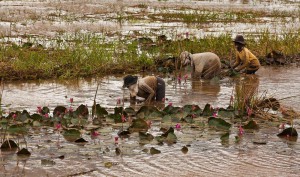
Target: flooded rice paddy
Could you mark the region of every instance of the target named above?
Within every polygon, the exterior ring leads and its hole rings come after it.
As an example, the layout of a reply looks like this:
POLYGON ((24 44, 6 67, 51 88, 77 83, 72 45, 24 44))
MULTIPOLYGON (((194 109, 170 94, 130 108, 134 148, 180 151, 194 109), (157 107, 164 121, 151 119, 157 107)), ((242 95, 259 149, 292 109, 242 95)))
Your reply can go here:
MULTIPOLYGON (((95 140, 85 133, 81 136, 89 142, 84 145, 68 141, 50 127, 32 129, 26 138, 29 150, 32 154, 29 158, 23 159, 19 157, 13 152, 1 151, 1 175, 40 176, 152 176, 279 176, 299 176, 300 144, 296 141, 289 141, 277 137, 278 130, 278 122, 263 122, 259 131, 246 131, 240 142, 236 144, 235 137, 238 132, 237 127, 232 127, 228 142, 221 141, 220 136, 225 132, 204 128, 192 128, 186 124, 182 124, 182 128, 174 131, 178 139, 177 144, 169 145, 159 145, 154 142, 147 144, 141 143, 137 134, 133 133, 129 138, 119 139, 118 145, 114 145, 114 139, 121 125, 106 126, 100 129, 100 136, 95 140), (151 155, 148 151, 152 146, 159 150, 161 154, 151 155), (183 146, 188 146, 188 152, 184 154, 181 150, 183 146), (116 146, 123 152, 118 156, 115 151, 116 146)), ((100 81, 99 89, 95 100, 107 109, 117 106, 117 99, 128 98, 129 94, 127 90, 122 91, 122 76, 109 76, 101 79, 83 79, 68 81, 50 81, 18 82, 6 83, 3 95, 3 105, 5 110, 19 110, 26 109, 35 112, 37 106, 48 106, 52 111, 56 105, 69 105, 69 98, 74 98, 74 105, 85 104, 91 109, 98 81, 100 81)), ((163 77, 167 83, 166 95, 168 99, 166 106, 170 101, 176 106, 188 104, 198 104, 202 109, 207 102, 214 106, 227 107, 235 84, 228 78, 216 83, 195 81, 193 82, 188 79, 186 83, 176 83, 172 77, 163 77)), ((260 94, 268 90, 267 94, 279 99, 283 99, 281 103, 299 110, 299 97, 298 92, 300 74, 297 67, 263 67, 258 71, 252 84, 257 84, 260 94)), ((148 132, 154 135, 160 134, 160 127, 167 126, 160 122, 154 122, 148 132)), ((299 128, 300 122, 295 120, 295 127, 299 128)), ((127 100, 125 106, 130 106, 127 100)), ((128 123, 123 126, 128 127, 128 123)))
MULTIPOLYGON (((25 137, 31 156, 25 158, 17 156, 15 151, 0 151, 0 176, 299 176, 300 170, 300 142, 283 139, 276 136, 279 131, 277 122, 262 121, 261 128, 257 131, 246 131, 241 140, 237 143, 235 137, 238 133, 237 127, 232 127, 228 141, 224 142, 219 137, 225 133, 206 128, 193 128, 183 123, 181 130, 174 130, 178 140, 176 144, 170 145, 159 145, 154 141, 148 144, 142 144, 139 139, 138 134, 131 134, 130 138, 120 139, 116 145, 114 140, 121 125, 114 124, 101 128, 99 138, 93 139, 84 131, 82 136, 88 143, 80 144, 69 141, 51 127, 40 127, 31 129, 29 135, 25 137), (151 155, 148 150, 152 147, 161 150, 160 154, 151 155), (183 145, 189 148, 187 154, 182 151, 183 145), (118 156, 115 151, 117 147, 122 151, 118 156)), ((184 0, 176 0, 163 1, 151 0, 143 1, 139 0, 65 1, 5 1, 0 1, 0 36, 7 36, 3 40, 23 43, 29 36, 45 46, 50 48, 56 36, 63 36, 74 35, 78 32, 89 33, 96 33, 112 40, 127 36, 135 38, 146 34, 150 36, 165 35, 169 38, 177 38, 188 32, 191 36, 199 37, 229 33, 233 35, 240 33, 255 34, 267 31, 278 34, 282 34, 299 30, 299 2, 295 0, 278 0, 274 1, 254 0, 214 0, 206 1, 184 0), (207 18, 197 24, 171 18, 166 21, 160 14, 178 14, 186 12, 193 14, 216 15, 222 20, 210 22, 207 18), (237 15, 240 10, 249 15, 241 18, 237 15), (254 14, 247 11, 255 11, 254 14)), ((127 90, 122 90, 122 76, 108 76, 101 78, 90 78, 71 80, 49 80, 5 82, 1 106, 5 112, 25 109, 35 113, 38 106, 47 106, 52 110, 59 105, 69 106, 69 99, 74 98, 74 105, 85 104, 91 108, 99 81, 99 89, 96 96, 96 102, 110 111, 116 106, 118 99, 128 98, 129 94, 127 90)), ((182 106, 188 104, 196 104, 203 108, 205 104, 209 103, 216 107, 227 107, 234 88, 235 82, 228 78, 224 79, 219 82, 186 81, 180 84, 171 76, 162 75, 167 84, 166 95, 167 100, 166 105, 171 103, 175 106, 182 106)), ((292 108, 296 110, 300 109, 299 89, 300 83, 300 73, 298 67, 272 67, 268 66, 260 69, 250 84, 257 86, 260 93, 268 95, 279 99, 281 104, 292 108)), ((154 135, 160 134, 160 127, 169 126, 159 122, 154 122, 149 132, 154 135)), ((295 128, 299 130, 300 122, 295 119, 295 128)), ((19 138, 21 145, 25 146, 23 138, 19 138)), ((124 101, 124 107, 130 106, 128 101, 124 101)), ((128 127, 128 123, 123 126, 128 127)))

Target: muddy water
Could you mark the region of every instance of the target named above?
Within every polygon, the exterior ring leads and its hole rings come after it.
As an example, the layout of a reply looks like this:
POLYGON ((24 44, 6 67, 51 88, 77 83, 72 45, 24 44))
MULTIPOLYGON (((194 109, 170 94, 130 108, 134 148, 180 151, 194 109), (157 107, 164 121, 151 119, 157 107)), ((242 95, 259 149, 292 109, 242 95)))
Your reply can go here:
MULTIPOLYGON (((129 99, 129 91, 122 89, 122 76, 109 76, 104 78, 94 79, 96 78, 84 79, 80 79, 64 81, 54 80, 21 82, 23 81, 5 83, 3 94, 2 106, 6 111, 25 109, 35 111, 37 106, 49 106, 51 109, 58 105, 70 105, 70 98, 73 98, 74 102, 73 105, 86 104, 84 105, 92 106, 98 83, 99 87, 96 97, 96 102, 107 108, 114 108, 117 104, 118 99, 129 99)), ((198 104, 201 108, 207 103, 217 106, 222 107, 228 106, 234 87, 234 82, 227 77, 219 82, 195 81, 187 79, 186 83, 183 79, 180 84, 171 76, 162 76, 167 83, 166 94, 167 99, 166 104, 171 103, 178 106, 189 104, 198 104)), ((296 109, 300 109, 300 94, 298 90, 300 86, 300 75, 299 68, 295 67, 262 67, 257 73, 251 84, 258 85, 258 89, 262 96, 272 96, 278 99, 282 99, 282 103, 292 107, 296 109)), ((128 101, 124 101, 124 106, 130 106, 128 101)))
MULTIPOLYGON (((92 140, 88 135, 83 134, 83 138, 89 141, 86 145, 80 145, 69 142, 50 127, 32 129, 30 135, 26 137, 28 148, 32 154, 29 158, 21 159, 12 152, 1 152, 0 157, 1 171, 0 176, 20 175, 25 176, 65 176, 72 175, 95 176, 219 176, 298 176, 300 161, 300 144, 296 141, 288 141, 277 137, 278 130, 276 122, 264 122, 259 131, 246 131, 239 143, 234 139, 238 132, 237 128, 233 127, 228 141, 222 142, 219 137, 225 132, 212 130, 205 128, 192 128, 182 123, 182 129, 174 131, 178 138, 178 142, 173 145, 158 145, 154 142, 145 145, 141 144, 137 134, 133 134, 127 139, 119 139, 118 144, 114 145, 114 138, 117 134, 120 125, 108 126, 100 130, 100 135, 96 140, 92 140), (151 156, 145 149, 149 150, 152 146, 163 153, 151 156), (188 146, 188 151, 185 155, 180 149, 184 146, 188 146), (116 146, 121 149, 121 155, 117 156, 115 151, 116 146), (63 160, 57 157, 64 155, 63 160)), ((73 106, 83 103, 91 107, 98 82, 100 84, 96 99, 98 103, 107 108, 115 107, 118 98, 128 97, 128 90, 121 90, 122 82, 122 76, 112 76, 99 79, 83 79, 67 81, 14 82, 5 84, 3 95, 3 106, 6 111, 17 109, 28 109, 34 112, 37 106, 48 105, 51 109, 57 105, 70 106, 69 97, 74 99, 73 106)), ((228 79, 217 82, 184 81, 180 84, 175 82, 171 77, 163 77, 167 83, 166 95, 168 99, 167 104, 171 101, 174 105, 197 104, 202 107, 207 103, 217 106, 227 106, 235 83, 228 79)), ((282 68, 264 67, 259 70, 250 85, 258 85, 259 93, 268 94, 282 100, 282 104, 299 109, 299 94, 298 90, 300 83, 300 73, 298 68, 282 68)), ((159 128, 174 125, 157 122, 153 122, 153 126, 148 132, 154 135, 159 135, 159 128)), ((299 131, 300 121, 296 121, 295 126, 299 131)), ((125 106, 129 106, 129 102, 125 101, 125 106)))

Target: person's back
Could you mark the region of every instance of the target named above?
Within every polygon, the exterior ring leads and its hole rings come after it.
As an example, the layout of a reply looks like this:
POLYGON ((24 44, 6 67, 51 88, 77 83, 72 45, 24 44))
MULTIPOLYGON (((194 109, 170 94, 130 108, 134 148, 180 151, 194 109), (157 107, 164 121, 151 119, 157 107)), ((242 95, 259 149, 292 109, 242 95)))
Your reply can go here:
POLYGON ((191 63, 192 67, 192 77, 195 78, 211 79, 214 77, 219 75, 221 71, 221 65, 220 58, 215 54, 211 52, 207 52, 191 54, 186 51, 185 51, 181 53, 180 58, 183 64, 186 63, 191 63))

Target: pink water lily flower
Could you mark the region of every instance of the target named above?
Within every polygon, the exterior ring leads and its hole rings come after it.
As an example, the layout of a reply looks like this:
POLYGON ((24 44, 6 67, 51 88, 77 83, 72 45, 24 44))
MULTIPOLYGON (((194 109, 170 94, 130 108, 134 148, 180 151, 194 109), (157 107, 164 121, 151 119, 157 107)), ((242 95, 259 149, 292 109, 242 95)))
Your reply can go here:
POLYGON ((100 133, 96 131, 92 131, 92 134, 90 134, 94 137, 96 137, 100 135, 100 133))
POLYGON ((186 82, 188 77, 188 75, 187 73, 184 77, 184 81, 186 82))
POLYGON ((248 107, 247 108, 247 115, 250 116, 252 115, 252 109, 248 107))
POLYGON ((181 128, 181 126, 178 122, 175 126, 175 127, 177 130, 181 128))
POLYGON ((212 116, 216 118, 218 116, 218 112, 216 111, 214 112, 213 112, 212 116))
POLYGON ((12 116, 13 119, 16 119, 17 117, 16 113, 15 115, 14 113, 12 116))
POLYGON ((37 108, 37 113, 41 113, 42 111, 42 109, 39 105, 37 108))
POLYGON ((49 114, 47 113, 43 116, 45 116, 45 118, 49 118, 49 114))
POLYGON ((124 114, 122 114, 121 117, 121 119, 123 123, 126 122, 126 118, 124 114))
POLYGON ((189 38, 189 32, 185 32, 187 33, 185 34, 187 39, 189 38))
POLYGON ((117 100, 117 104, 121 104, 121 99, 119 97, 117 100))
POLYGON ((239 135, 243 135, 244 133, 244 128, 243 130, 242 126, 239 126, 239 135))
POLYGON ((70 98, 70 103, 73 103, 74 102, 73 98, 70 98))
POLYGON ((118 144, 118 141, 119 137, 115 137, 114 140, 115 140, 115 144, 118 144))
POLYGON ((167 105, 172 106, 172 102, 171 102, 167 105))
POLYGON ((57 124, 55 125, 57 126, 55 126, 57 130, 60 130, 61 128, 61 124, 59 123, 57 124))

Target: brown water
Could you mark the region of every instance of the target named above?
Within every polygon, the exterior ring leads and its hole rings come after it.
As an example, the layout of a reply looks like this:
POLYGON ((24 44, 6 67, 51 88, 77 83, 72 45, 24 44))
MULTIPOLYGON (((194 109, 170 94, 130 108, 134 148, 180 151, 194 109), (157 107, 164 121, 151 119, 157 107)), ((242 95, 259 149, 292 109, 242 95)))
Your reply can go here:
MULTIPOLYGON (((261 126, 260 131, 246 132, 239 143, 235 143, 235 137, 238 133, 236 126, 231 129, 229 142, 222 142, 219 137, 225 132, 219 132, 205 128, 191 128, 183 123, 181 131, 175 131, 179 141, 173 145, 158 145, 155 141, 145 145, 140 144, 138 134, 133 134, 127 139, 119 140, 118 145, 114 145, 114 138, 117 134, 120 125, 107 126, 101 129, 100 136, 94 141, 83 131, 83 138, 89 141, 86 145, 80 145, 69 142, 50 127, 32 129, 26 138, 28 149, 32 154, 29 158, 21 158, 16 156, 15 152, 8 152, 0 151, 0 176, 132 176, 264 176, 300 176, 300 144, 296 141, 288 141, 277 137, 278 130, 276 122, 259 122, 261 126), (155 155, 151 155, 143 149, 157 148, 163 153, 155 155), (190 145, 188 153, 182 153, 181 148, 186 145, 190 145), (122 154, 117 156, 114 149, 118 146, 121 150, 122 154), (112 162, 112 168, 104 167, 108 162, 112 162), (261 146, 252 142, 266 142, 261 146), (57 158, 64 154, 64 159, 57 158)), ((53 43, 52 38, 62 34, 66 36, 79 32, 88 33, 113 34, 108 36, 109 40, 119 39, 119 34, 135 37, 147 35, 152 36, 165 34, 169 38, 175 38, 187 32, 192 36, 199 37, 229 33, 234 36, 238 33, 249 33, 254 34, 265 31, 277 34, 299 30, 299 18, 260 18, 254 23, 215 23, 188 25, 182 22, 149 22, 146 17, 140 21, 124 21, 120 23, 112 18, 123 12, 125 14, 153 14, 165 11, 180 12, 184 11, 184 7, 199 9, 217 9, 230 10, 235 9, 264 11, 299 11, 299 2, 295 0, 210 0, 206 1, 184 0, 170 0, 166 1, 144 0, 61 1, 57 2, 44 0, 34 1, 10 1, 2 0, 0 4, 0 36, 10 36, 0 41, 27 42, 22 36, 30 35, 41 44, 47 47, 52 47, 53 43), (140 8, 135 5, 145 4, 147 8, 140 8)), ((108 76, 100 79, 53 80, 22 82, 6 82, 3 94, 2 107, 5 112, 25 109, 35 113, 37 106, 49 106, 51 110, 58 105, 70 105, 69 99, 74 98, 74 105, 85 104, 91 109, 98 82, 100 83, 96 101, 106 108, 116 107, 117 99, 128 98, 128 90, 121 90, 122 82, 122 76, 108 76)), ((166 96, 168 100, 166 104, 170 102, 174 105, 197 104, 202 108, 206 103, 210 103, 214 106, 227 107, 235 84, 230 79, 214 82, 187 81, 180 84, 176 83, 172 77, 163 77, 167 83, 166 96)), ((259 92, 280 99, 281 104, 300 110, 299 88, 300 84, 300 71, 297 67, 287 68, 262 67, 249 84, 258 85, 259 92)), ((160 135, 159 128, 173 126, 172 124, 154 122, 149 132, 154 135, 160 135)), ((300 121, 296 120, 295 127, 299 131, 300 121)), ((125 106, 129 106, 129 102, 124 102, 125 106)), ((25 146, 21 138, 21 147, 25 146)))
MULTIPOLYGON (((139 143, 138 134, 133 134, 127 139, 120 139, 118 145, 114 145, 114 138, 117 134, 119 125, 103 127, 100 132, 100 137, 94 141, 84 133, 82 137, 90 142, 82 146, 69 142, 51 128, 40 128, 32 129, 30 135, 26 137, 28 148, 32 155, 26 159, 19 158, 12 152, 0 152, 0 176, 10 176, 14 175, 27 176, 65 176, 72 175, 93 176, 228 176, 297 176, 300 172, 300 142, 281 139, 276 136, 279 131, 277 127, 278 123, 270 122, 259 122, 262 128, 258 131, 247 131, 239 143, 235 143, 235 137, 238 132, 236 127, 231 128, 229 142, 221 142, 220 137, 224 132, 212 130, 205 128, 191 128, 186 124, 182 124, 182 129, 175 132, 179 141, 173 145, 159 145, 154 141, 149 144, 143 145, 139 143), (159 149, 162 153, 155 156, 143 151, 152 147, 159 149), (189 145, 187 154, 181 153, 181 147, 189 145), (115 153, 116 146, 121 149, 122 154, 118 157, 115 153), (112 163, 111 168, 105 167, 105 163, 112 163), (260 145, 253 142, 263 142, 267 144, 260 145), (64 155, 64 159, 58 159, 60 155, 64 155), (43 159, 51 160, 47 164, 43 159)), ((3 95, 3 102, 5 110, 24 109, 35 111, 37 106, 48 105, 51 109, 57 105, 69 105, 69 97, 74 99, 74 105, 85 103, 91 109, 98 80, 101 81, 97 96, 97 102, 107 108, 114 108, 118 98, 123 98, 122 77, 111 76, 100 79, 82 79, 70 81, 62 81, 18 82, 6 83, 3 95)), ((177 84, 170 78, 166 77, 167 86, 166 93, 168 100, 175 105, 196 104, 203 108, 206 103, 210 103, 215 106, 227 106, 235 83, 228 79, 222 80, 218 83, 202 82, 198 81, 191 83, 190 79, 185 83, 177 84)), ((284 67, 279 68, 263 67, 257 73, 253 84, 259 84, 258 88, 261 93, 267 93, 277 98, 285 98, 299 94, 298 90, 300 83, 300 73, 298 68, 294 67, 290 68, 284 67)), ((160 135, 159 127, 174 126, 169 123, 154 122, 149 132, 154 135, 160 135)), ((283 104, 299 109, 299 97, 294 97, 282 100, 283 104)), ((299 131, 300 121, 296 120, 295 126, 299 131)), ((128 91, 124 90, 124 95, 128 98, 128 91)), ((129 106, 129 102, 125 102, 125 106, 129 106)))
MULTIPOLYGON (((6 111, 25 109, 35 111, 37 106, 48 106, 52 109, 58 105, 70 105, 69 99, 74 98, 74 105, 86 104, 90 107, 92 106, 98 83, 100 82, 99 88, 96 97, 96 102, 102 106, 108 108, 115 108, 118 99, 129 98, 129 91, 122 89, 122 76, 108 76, 100 79, 91 78, 89 79, 63 80, 32 81, 24 82, 21 81, 5 83, 3 95, 2 106, 6 111)), ((167 100, 166 104, 171 103, 178 106, 189 104, 196 104, 202 107, 207 103, 217 106, 222 107, 228 106, 234 87, 234 82, 227 77, 219 82, 195 81, 188 79, 186 83, 183 80, 181 84, 176 82, 172 76, 163 76, 167 84, 166 93, 167 100)), ((296 109, 300 109, 300 100, 298 88, 300 87, 300 72, 298 67, 262 67, 257 73, 255 79, 252 80, 253 84, 259 84, 258 89, 261 95, 273 96, 278 99, 283 99, 282 103, 296 109)), ((128 102, 124 102, 126 107, 130 106, 128 102)))

